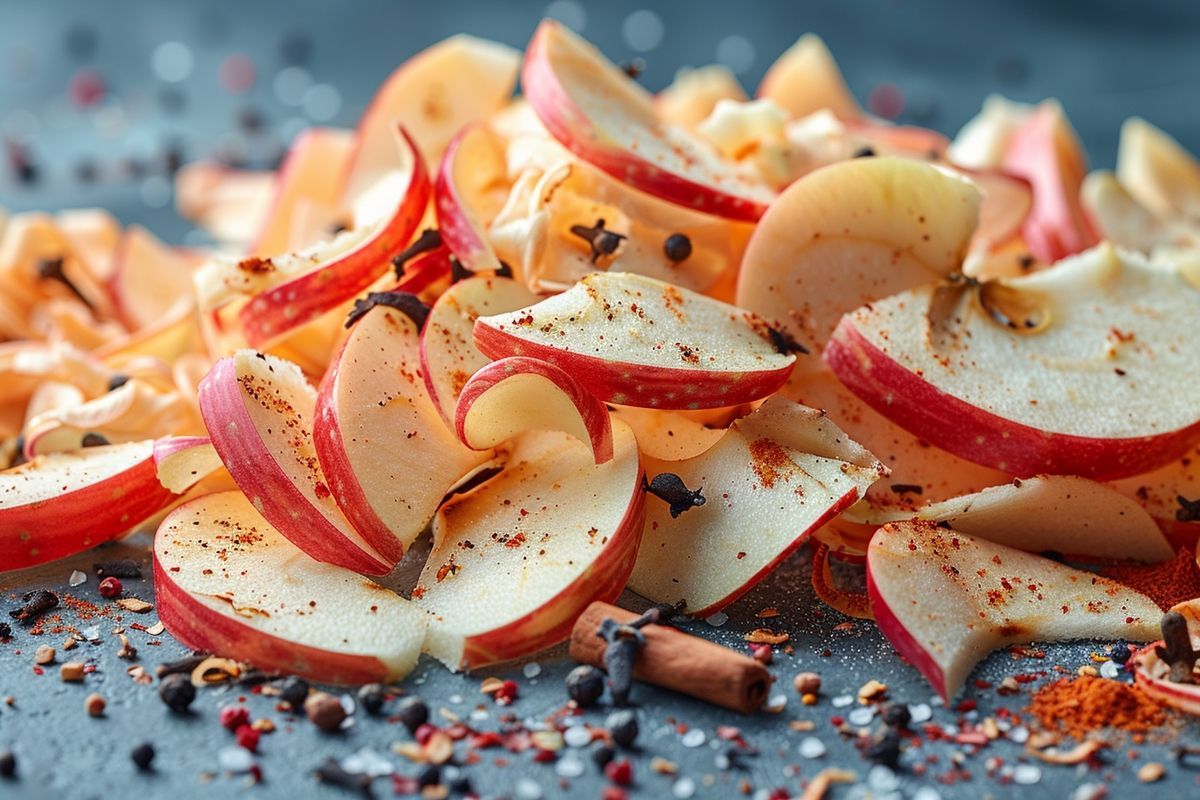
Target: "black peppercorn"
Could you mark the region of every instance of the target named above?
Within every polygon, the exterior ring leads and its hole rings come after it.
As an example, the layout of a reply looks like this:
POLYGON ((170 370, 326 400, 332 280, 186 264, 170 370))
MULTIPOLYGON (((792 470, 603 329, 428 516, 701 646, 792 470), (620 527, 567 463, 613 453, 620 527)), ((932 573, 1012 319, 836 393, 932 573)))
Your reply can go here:
POLYGON ((367 713, 373 715, 377 715, 381 713, 386 699, 386 693, 383 686, 377 683, 363 685, 358 691, 357 696, 359 702, 367 713))
POLYGON ((1111 660, 1118 665, 1124 665, 1130 660, 1131 656, 1130 648, 1126 642, 1118 642, 1113 648, 1111 655, 1111 660))
POLYGON ((107 390, 111 392, 125 385, 130 379, 130 376, 118 373, 109 378, 107 385, 107 390))
POLYGON ((615 752, 613 748, 604 744, 600 744, 591 751, 592 758, 597 765, 602 768, 611 762, 615 757, 615 752))
POLYGON ((144 742, 134 747, 130 754, 132 760, 139 770, 146 771, 150 771, 155 755, 155 750, 151 744, 144 742))
POLYGON ((639 732, 639 728, 636 714, 630 710, 619 710, 610 714, 606 720, 606 726, 612 739, 615 743, 624 747, 630 747, 636 740, 639 732))
POLYGON ((571 670, 566 679, 566 687, 569 697, 581 707, 591 707, 599 700, 604 690, 605 680, 602 671, 593 666, 587 665, 581 665, 571 670))
POLYGON ((876 151, 871 146, 865 146, 860 148, 853 154, 853 158, 859 158, 872 157, 876 155, 876 151))
POLYGON ((471 795, 475 794, 472 783, 468 777, 464 776, 460 776, 451 780, 448 787, 453 794, 464 795, 471 795))
POLYGON ((435 764, 428 764, 423 766, 417 774, 416 779, 418 786, 422 787, 435 786, 439 784, 441 780, 441 771, 439 766, 435 764))
POLYGON ((165 676, 160 683, 159 695, 163 702, 173 711, 177 713, 186 713, 196 696, 196 687, 191 683, 190 676, 177 673, 165 676))
POLYGON ((898 766, 901 752, 901 741, 899 732, 895 728, 887 730, 868 746, 865 751, 865 756, 872 761, 895 770, 898 766))
POLYGON ((309 684, 301 678, 294 676, 289 676, 283 680, 279 688, 281 700, 289 705, 293 710, 298 711, 302 708, 310 690, 309 684))
POLYGON ((12 634, 11 626, 7 623, 0 622, 0 640, 7 640, 11 638, 12 634))
POLYGON ((664 241, 663 250, 665 255, 671 262, 678 263, 684 261, 692 254, 692 245, 689 237, 684 234, 678 233, 673 233, 664 241))
POLYGON ((17 762, 14 754, 9 750, 0 751, 0 777, 10 779, 15 777, 17 768, 17 762))
POLYGON ((398 710, 398 715, 401 722, 410 732, 414 732, 429 720, 429 707, 418 697, 408 697, 401 701, 398 710))
POLYGON ((101 434, 94 432, 86 432, 82 438, 81 442, 81 446, 85 448, 94 447, 105 446, 111 443, 107 438, 101 434))
POLYGON ((902 703, 891 703, 883 710, 882 717, 884 723, 892 727, 903 729, 907 727, 911 721, 911 713, 906 705, 902 703))

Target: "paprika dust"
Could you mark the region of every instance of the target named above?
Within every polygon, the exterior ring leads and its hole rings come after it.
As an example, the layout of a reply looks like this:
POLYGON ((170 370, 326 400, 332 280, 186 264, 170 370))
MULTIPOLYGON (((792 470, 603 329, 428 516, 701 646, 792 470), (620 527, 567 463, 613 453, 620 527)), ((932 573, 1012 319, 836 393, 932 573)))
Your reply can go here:
POLYGON ((1195 554, 1187 548, 1181 548, 1173 559, 1153 565, 1116 565, 1101 570, 1102 575, 1132 588, 1150 598, 1165 611, 1182 602, 1200 597, 1200 571, 1195 554))
POLYGON ((1064 678, 1043 687, 1034 694, 1029 710, 1046 729, 1062 733, 1081 740, 1091 733, 1106 729, 1113 729, 1142 734, 1164 723, 1167 717, 1161 706, 1135 686, 1099 677, 1083 676, 1072 679, 1064 678))

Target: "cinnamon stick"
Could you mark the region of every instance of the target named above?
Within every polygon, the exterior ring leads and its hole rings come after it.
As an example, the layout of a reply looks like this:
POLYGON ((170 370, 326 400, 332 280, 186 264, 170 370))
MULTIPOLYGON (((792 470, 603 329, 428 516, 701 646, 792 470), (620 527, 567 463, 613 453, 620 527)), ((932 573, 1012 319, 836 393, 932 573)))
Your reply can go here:
MULTIPOLYGON (((644 640, 634 663, 634 677, 640 681, 683 693, 722 707, 749 714, 759 709, 765 701, 772 679, 764 665, 748 656, 669 626, 650 624, 642 628, 644 640)), ((602 602, 593 602, 576 622, 571 635, 569 653, 572 658, 581 663, 602 667, 606 641, 596 634, 605 618, 621 623, 629 623, 638 617, 636 613, 602 602)))

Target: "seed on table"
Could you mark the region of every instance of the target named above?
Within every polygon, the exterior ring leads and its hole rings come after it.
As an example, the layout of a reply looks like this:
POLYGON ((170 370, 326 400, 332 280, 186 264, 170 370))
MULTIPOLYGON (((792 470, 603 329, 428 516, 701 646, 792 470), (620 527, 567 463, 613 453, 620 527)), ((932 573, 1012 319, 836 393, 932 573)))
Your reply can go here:
POLYGON ((167 675, 162 679, 159 689, 160 699, 173 711, 177 713, 186 713, 196 696, 196 689, 187 675, 175 673, 167 675))
POLYGON ((346 712, 339 699, 329 694, 322 692, 317 692, 310 695, 304 703, 307 718, 322 731, 337 732, 346 718, 346 712))
POLYGON ((298 711, 302 708, 310 690, 309 684, 302 679, 295 676, 290 676, 282 682, 280 689, 280 699, 291 707, 294 711, 298 711))
POLYGON ((15 756, 10 750, 0 750, 0 777, 10 779, 16 776, 17 762, 15 756))
POLYGON ((590 665, 580 665, 572 670, 566 677, 566 687, 569 697, 581 707, 591 707, 599 700, 604 691, 605 681, 603 673, 595 667, 590 665))
POLYGON ((106 706, 106 702, 103 696, 97 693, 92 693, 85 698, 84 707, 88 715, 92 717, 100 717, 104 715, 106 706))
POLYGON ((66 662, 60 666, 60 677, 63 682, 80 682, 84 680, 84 664, 81 662, 66 662))
POLYGON ((419 697, 412 696, 404 699, 398 709, 398 716, 403 725, 412 733, 429 720, 429 708, 419 697))
POLYGON ((801 672, 795 676, 793 682, 795 690, 802 695, 815 695, 820 692, 821 684, 821 679, 818 674, 811 672, 801 672))
POLYGON ((629 710, 619 710, 610 714, 606 720, 606 726, 614 742, 624 747, 630 747, 637 738, 639 731, 638 721, 634 712, 629 710))
POLYGON ((377 683, 365 684, 360 688, 357 694, 358 701, 367 713, 373 715, 377 715, 381 713, 386 699, 386 693, 383 686, 377 683))
POLYGON ((54 663, 56 656, 56 652, 53 647, 46 645, 42 645, 36 648, 34 660, 36 665, 48 665, 54 663))
POLYGON ((150 771, 155 755, 155 749, 148 743, 144 742, 134 747, 130 754, 132 760, 139 770, 146 771, 150 771))
POLYGON ((1137 773, 1138 780, 1144 783, 1152 783, 1162 779, 1165 775, 1165 768, 1161 763, 1155 762, 1148 762, 1141 767, 1137 773))

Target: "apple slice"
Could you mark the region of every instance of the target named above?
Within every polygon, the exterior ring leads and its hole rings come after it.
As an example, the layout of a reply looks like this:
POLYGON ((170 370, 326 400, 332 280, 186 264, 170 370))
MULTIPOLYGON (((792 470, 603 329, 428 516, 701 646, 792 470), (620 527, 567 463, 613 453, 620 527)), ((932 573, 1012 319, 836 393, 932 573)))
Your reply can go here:
POLYGON ((592 447, 596 465, 613 459, 613 434, 607 407, 564 371, 548 362, 520 356, 505 358, 489 363, 474 374, 464 387, 457 404, 456 431, 460 440, 474 450, 488 450, 529 431, 563 431, 592 447))
POLYGON ((1193 547, 1200 538, 1200 520, 1189 509, 1189 503, 1200 500, 1200 442, 1178 460, 1151 472, 1115 481, 1111 484, 1116 490, 1136 501, 1152 516, 1171 542, 1173 547, 1185 546, 1193 547))
POLYGON ((346 519, 333 496, 316 451, 312 435, 316 394, 296 365, 278 358, 245 349, 218 361, 199 386, 200 411, 216 451, 235 482, 264 517, 299 548, 317 560, 372 575, 386 575, 396 563, 380 554, 346 519))
POLYGON ((612 409, 613 416, 631 427, 638 441, 638 446, 644 458, 660 461, 678 461, 688 459, 705 452, 725 435, 724 429, 711 428, 687 416, 675 412, 626 406, 619 406, 612 409))
POLYGON ((0 571, 29 567, 73 555, 101 543, 122 537, 133 527, 169 505, 189 485, 219 466, 206 440, 191 438, 182 440, 144 441, 41 455, 19 466, 0 472, 0 571), (157 477, 160 463, 164 465, 164 478, 169 487, 157 477))
POLYGON ((1138 201, 1159 216, 1166 219, 1180 219, 1200 222, 1200 162, 1169 135, 1142 119, 1134 117, 1126 120, 1121 129, 1116 171, 1118 179, 1138 201))
POLYGON ((800 118, 824 109, 830 110, 839 118, 846 120, 863 118, 865 114, 847 87, 841 72, 826 45, 816 34, 808 33, 803 36, 768 68, 757 90, 758 97, 772 100, 793 118, 800 118))
POLYGON ((1174 549, 1147 512, 1135 502, 1107 486, 1079 477, 1041 475, 987 488, 980 492, 927 505, 918 511, 917 519, 946 524, 962 533, 1029 552, 1055 551, 1062 554, 1108 559, 1160 562, 1173 557, 1174 549))
MULTIPOLYGON (((99 208, 83 208, 62 210, 55 215, 55 222, 61 234, 67 241, 71 250, 94 281, 100 284, 106 283, 111 277, 116 265, 115 259, 122 233, 119 221, 107 211, 99 208)), ((0 234, 4 228, 0 225, 0 234)))
POLYGON ((491 360, 475 347, 473 336, 474 323, 479 317, 513 311, 532 305, 540 299, 522 284, 509 278, 476 276, 455 283, 439 297, 429 313, 421 340, 421 371, 430 396, 446 423, 453 424, 457 401, 468 379, 491 360))
MULTIPOLYGON (((313 443, 333 498, 362 538, 391 563, 397 562, 430 521, 443 497, 463 476, 491 456, 465 448, 447 428, 430 400, 421 377, 419 325, 402 309, 379 303, 356 321, 320 386, 316 404, 313 443)), ((392 295, 395 301, 419 312, 420 307, 414 295, 392 295)))
POLYGON ((434 192, 439 231, 445 243, 464 267, 470 271, 499 270, 501 265, 485 234, 486 219, 481 216, 480 199, 497 185, 506 186, 508 182, 503 142, 484 124, 473 124, 460 131, 451 142, 439 167, 434 192))
POLYGON ((707 616, 727 606, 764 578, 821 526, 852 504, 886 469, 820 412, 774 396, 752 414, 736 421, 710 450, 682 461, 645 460, 648 476, 666 472, 678 476, 689 490, 701 492, 706 502, 682 512, 656 497, 647 499, 645 532, 629 588, 657 603, 684 601, 690 616, 707 616))
POLYGON ((1151 599, 1112 581, 1031 554, 943 529, 932 523, 910 522, 885 525, 871 540, 867 562, 868 595, 879 629, 899 652, 921 672, 946 702, 958 693, 971 669, 992 650, 1009 644, 1084 639, 1147 641, 1156 638, 1161 612, 1151 599))
POLYGON ((875 409, 915 435, 964 458, 1020 476, 1048 473, 1110 479, 1152 470, 1182 456, 1200 437, 1200 408, 1186 399, 1200 392, 1200 343, 1177 323, 1200 315, 1200 292, 1177 273, 1103 245, 1042 272, 1005 282, 958 288, 926 286, 872 304, 843 317, 824 356, 838 378, 875 409))
POLYGON ((1145 693, 1158 702, 1172 707, 1187 714, 1200 715, 1200 685, 1170 680, 1171 667, 1157 654, 1157 647, 1163 644, 1159 641, 1146 646, 1134 654, 1133 660, 1135 683, 1145 693))
POLYGON ((1200 230, 1191 229, 1184 223, 1161 219, 1136 199, 1119 181, 1113 173, 1105 170, 1098 170, 1088 174, 1081 188, 1081 202, 1092 226, 1103 238, 1117 246, 1149 254, 1160 246, 1200 244, 1200 230))
POLYGON ((233 491, 204 496, 176 508, 161 524, 155 537, 153 560, 158 616, 173 636, 190 649, 233 657, 270 673, 291 673, 313 681, 343 685, 396 681, 407 675, 417 662, 426 627, 426 614, 412 603, 348 570, 313 560, 270 526, 240 492, 233 491))
POLYGON ((1033 191, 1028 181, 999 171, 973 171, 959 170, 964 172, 982 192, 978 227, 973 236, 970 248, 972 254, 988 253, 1020 239, 1022 229, 1032 210, 1034 198, 1033 191))
POLYGON ((980 112, 961 128, 950 145, 947 155, 954 165, 971 170, 994 170, 1000 168, 1014 133, 1028 118, 1034 107, 1027 104, 1014 102, 998 94, 991 94, 985 98, 980 112))
MULTIPOLYGON (((291 233, 298 208, 309 202, 329 207, 337 207, 341 201, 345 175, 354 152, 355 141, 350 131, 318 127, 302 131, 292 143, 278 172, 270 205, 260 228, 245 254, 249 256, 271 257, 297 247, 291 233)), ((315 243, 304 242, 301 247, 315 243)))
POLYGON ((657 280, 628 273, 597 272, 586 276, 568 291, 523 310, 477 319, 473 333, 477 347, 491 358, 525 354, 558 365, 601 400, 622 404, 674 409, 730 406, 767 396, 783 385, 796 360, 777 333, 752 313, 657 280))
POLYGON ((445 502, 433 522, 433 547, 413 594, 414 600, 433 615, 425 645, 426 651, 453 669, 467 669, 528 655, 566 639, 577 616, 593 601, 613 601, 624 588, 637 553, 643 523, 644 499, 640 461, 633 433, 619 421, 613 421, 614 457, 605 464, 595 465, 592 448, 561 432, 532 432, 513 441, 504 470, 490 480, 445 502))
POLYGON ((1034 195, 1033 207, 1023 227, 1023 236, 1032 253, 1044 262, 1051 263, 1089 248, 1098 241, 1080 204, 1080 189, 1087 172, 1086 155, 1061 106, 1055 101, 1046 101, 1036 107, 1012 134, 1005 153, 1003 167, 1006 172, 1029 181, 1034 195))
POLYGON ((654 102, 658 117, 666 123, 693 130, 707 118, 719 101, 729 100, 741 103, 748 100, 745 92, 732 72, 726 66, 713 64, 695 69, 682 69, 677 73, 673 82, 655 96, 654 102))
POLYGON ((527 49, 522 74, 522 87, 528 101, 551 134, 577 156, 628 185, 679 205, 729 218, 752 221, 760 217, 775 195, 767 186, 749 177, 685 130, 662 122, 655 111, 653 97, 586 41, 552 19, 541 22, 527 49))
MULTIPOLYGON (((960 268, 978 220, 981 194, 968 180, 931 165, 907 159, 880 157, 839 162, 812 172, 787 189, 760 222, 747 247, 738 280, 736 304, 784 325, 799 342, 819 353, 843 314, 866 303, 942 278, 960 268)), ((821 369, 817 358, 800 363, 800 370, 821 369)))
POLYGON ((277 176, 274 171, 236 169, 210 161, 197 161, 182 166, 174 180, 175 207, 180 216, 190 221, 209 234, 219 243, 240 248, 251 242, 261 229, 272 203, 277 176))
POLYGON ((286 332, 297 328, 364 291, 390 268, 390 259, 406 247, 425 214, 431 193, 431 187, 420 153, 404 128, 393 128, 393 134, 399 157, 392 153, 391 169, 359 193, 346 193, 347 202, 353 203, 353 228, 366 230, 356 247, 252 298, 237 314, 247 341, 252 347, 262 347, 286 332))

